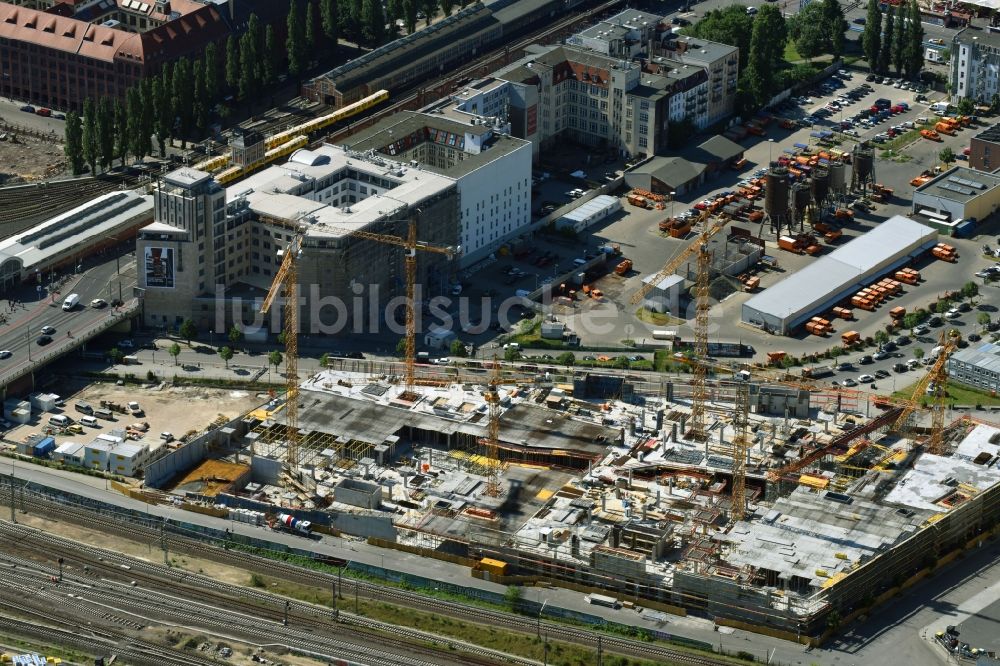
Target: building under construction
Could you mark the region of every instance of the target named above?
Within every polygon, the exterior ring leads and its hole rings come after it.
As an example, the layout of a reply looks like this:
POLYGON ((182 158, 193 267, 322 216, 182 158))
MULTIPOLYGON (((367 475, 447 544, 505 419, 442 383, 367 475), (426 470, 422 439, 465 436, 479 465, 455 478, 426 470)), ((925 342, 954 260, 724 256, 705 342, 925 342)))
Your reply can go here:
MULTIPOLYGON (((907 414, 889 401, 867 403, 868 395, 833 388, 828 392, 774 378, 759 384, 717 374, 706 383, 702 437, 689 438, 695 392, 688 382, 668 382, 655 375, 621 376, 594 374, 572 377, 508 368, 496 391, 500 428, 495 448, 484 447, 489 431, 489 378, 480 368, 434 368, 409 395, 393 375, 340 369, 321 372, 300 385, 297 460, 289 466, 283 400, 276 397, 227 430, 226 442, 242 442, 252 461, 248 484, 205 498, 189 491, 188 498, 245 509, 290 512, 327 529, 398 544, 503 562, 503 575, 535 576, 612 595, 650 608, 683 609, 805 636, 821 633, 832 610, 844 617, 995 524, 1000 516, 1000 429, 965 419, 944 428, 939 454, 924 453, 920 431, 904 437, 896 430, 907 414), (498 493, 487 492, 491 469, 497 470, 498 493)), ((157 465, 192 462, 182 447, 157 465)))

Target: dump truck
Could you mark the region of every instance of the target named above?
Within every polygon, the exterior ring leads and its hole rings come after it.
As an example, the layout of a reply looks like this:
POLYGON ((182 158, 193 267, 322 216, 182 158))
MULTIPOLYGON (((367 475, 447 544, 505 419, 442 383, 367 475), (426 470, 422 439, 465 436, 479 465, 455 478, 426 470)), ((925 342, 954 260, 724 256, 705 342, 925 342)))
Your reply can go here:
POLYGON ((954 127, 949 124, 945 122, 937 122, 934 127, 934 131, 940 134, 954 135, 955 131, 954 127))
POLYGON ((814 229, 819 233, 822 233, 827 242, 832 242, 838 239, 842 236, 842 231, 839 229, 829 224, 823 222, 819 222, 814 225, 814 229))
POLYGON ((935 130, 922 129, 920 132, 921 136, 926 139, 936 141, 941 141, 939 134, 935 130))
POLYGON ((828 365, 822 365, 824 366, 806 367, 802 368, 801 372, 802 378, 813 379, 817 379, 830 376, 835 374, 834 366, 828 365))
POLYGON ((896 320, 900 320, 904 318, 906 314, 906 308, 901 306, 897 306, 890 310, 889 315, 891 319, 896 320))
POLYGON ((646 209, 650 208, 650 204, 647 199, 641 196, 634 194, 628 194, 627 200, 629 204, 641 208, 646 209))
POLYGON ((615 268, 615 273, 618 275, 626 275, 632 268, 633 264, 630 259, 623 259, 615 268))
POLYGON ((860 332, 855 331, 848 331, 841 334, 842 343, 846 346, 850 346, 855 344, 861 340, 860 332))

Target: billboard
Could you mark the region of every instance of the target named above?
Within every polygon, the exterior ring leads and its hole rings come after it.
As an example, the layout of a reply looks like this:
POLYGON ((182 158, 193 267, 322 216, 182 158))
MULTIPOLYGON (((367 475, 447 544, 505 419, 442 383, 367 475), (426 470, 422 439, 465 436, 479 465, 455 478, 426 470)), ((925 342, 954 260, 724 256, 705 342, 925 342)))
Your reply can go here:
POLYGON ((149 288, 175 288, 174 248, 147 246, 144 252, 144 262, 145 286, 149 288))

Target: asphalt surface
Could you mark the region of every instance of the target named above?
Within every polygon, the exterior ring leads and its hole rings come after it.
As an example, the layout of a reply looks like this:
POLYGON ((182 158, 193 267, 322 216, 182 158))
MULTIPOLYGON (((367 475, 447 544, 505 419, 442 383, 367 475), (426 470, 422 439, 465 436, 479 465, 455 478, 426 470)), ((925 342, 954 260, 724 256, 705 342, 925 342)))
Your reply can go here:
POLYGON ((79 332, 87 329, 103 318, 113 316, 114 308, 110 306, 111 299, 131 299, 136 280, 135 262, 130 253, 117 259, 106 255, 100 263, 83 269, 82 273, 67 275, 58 293, 52 289, 49 276, 42 276, 41 289, 33 292, 29 286, 18 293, 19 302, 12 305, 10 300, 0 301, 0 315, 6 316, 6 322, 0 328, 0 349, 12 352, 11 356, 0 361, 0 372, 31 363, 32 357, 45 352, 72 337, 74 329, 79 332), (80 295, 80 303, 73 311, 64 311, 61 304, 71 292, 80 295), (39 346, 38 341, 43 326, 53 326, 52 343, 39 346), (98 298, 104 299, 110 304, 103 308, 90 308, 91 301, 98 298))

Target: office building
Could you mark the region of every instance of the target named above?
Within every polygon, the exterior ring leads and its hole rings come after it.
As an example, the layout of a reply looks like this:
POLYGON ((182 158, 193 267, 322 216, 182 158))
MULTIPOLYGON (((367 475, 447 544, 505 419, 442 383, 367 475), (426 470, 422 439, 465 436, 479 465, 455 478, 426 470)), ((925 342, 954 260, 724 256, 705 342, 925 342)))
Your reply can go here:
POLYGON ((1000 203, 1000 176, 960 166, 955 166, 915 189, 912 198, 912 209, 914 218, 943 232, 949 233, 965 220, 971 219, 980 222, 995 212, 1000 203))
POLYGON ((982 342, 956 351, 950 355, 946 363, 949 379, 983 391, 994 392, 1000 391, 1000 345, 994 343, 982 342))
MULTIPOLYGON (((139 261, 139 287, 145 290, 144 323, 155 328, 174 328, 189 317, 203 330, 223 330, 238 321, 261 333, 280 331, 280 307, 272 310, 273 320, 261 321, 258 308, 280 265, 283 252, 297 236, 303 239, 298 264, 300 298, 306 299, 299 318, 303 333, 325 333, 349 325, 376 328, 384 315, 375 311, 388 300, 405 294, 401 247, 354 236, 352 232, 369 232, 405 238, 409 219, 415 215, 419 240, 435 246, 451 247, 458 236, 459 201, 455 182, 420 166, 372 153, 327 145, 314 150, 299 150, 284 164, 268 168, 224 190, 208 174, 185 167, 167 175, 156 193, 156 222, 140 230, 137 246, 139 261)), ((427 297, 447 290, 452 271, 452 261, 447 255, 422 252, 418 254, 418 281, 427 297)))
POLYGON ((980 171, 993 172, 1000 168, 1000 123, 997 123, 979 133, 970 140, 969 167, 980 171))

